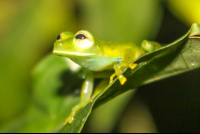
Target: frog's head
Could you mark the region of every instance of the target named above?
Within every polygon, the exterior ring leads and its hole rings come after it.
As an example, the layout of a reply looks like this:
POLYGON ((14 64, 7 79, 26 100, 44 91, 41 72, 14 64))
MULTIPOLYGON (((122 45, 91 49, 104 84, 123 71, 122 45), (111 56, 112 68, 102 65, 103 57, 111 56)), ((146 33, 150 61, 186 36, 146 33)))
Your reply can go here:
POLYGON ((95 55, 99 54, 100 50, 101 49, 97 46, 99 45, 95 45, 95 41, 93 35, 89 32, 85 30, 80 30, 82 31, 78 31, 75 35, 73 33, 69 32, 63 32, 57 37, 57 41, 54 44, 54 46, 53 53, 61 56, 65 56, 71 58, 69 57, 74 57, 78 56, 85 57, 95 56, 95 55))

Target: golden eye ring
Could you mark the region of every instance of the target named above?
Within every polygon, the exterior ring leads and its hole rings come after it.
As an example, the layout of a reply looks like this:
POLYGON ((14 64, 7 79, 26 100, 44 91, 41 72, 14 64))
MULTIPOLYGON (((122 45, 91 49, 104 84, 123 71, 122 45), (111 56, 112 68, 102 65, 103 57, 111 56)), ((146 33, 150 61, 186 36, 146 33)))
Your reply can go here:
POLYGON ((74 37, 73 42, 76 47, 80 50, 84 50, 89 49, 94 45, 94 38, 91 33, 85 30, 80 30, 82 31, 77 32, 74 37))

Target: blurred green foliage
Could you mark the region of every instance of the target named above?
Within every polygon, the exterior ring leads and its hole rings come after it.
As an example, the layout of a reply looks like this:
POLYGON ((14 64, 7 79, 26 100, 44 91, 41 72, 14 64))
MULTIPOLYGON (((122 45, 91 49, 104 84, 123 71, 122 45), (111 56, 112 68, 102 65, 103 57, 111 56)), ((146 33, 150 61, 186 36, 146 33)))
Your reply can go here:
POLYGON ((70 30, 73 30, 74 19, 72 13, 73 8, 72 7, 73 1, 38 1, 40 0, 32 1, 22 1, 24 0, 15 1, 9 0, 11 1, 1 1, 0 7, 2 5, 1 12, 1 27, 7 26, 1 30, 0 51, 0 61, 1 65, 0 68, 1 72, 0 79, 1 82, 0 87, 0 110, 1 108, 0 122, 3 122, 15 115, 20 113, 30 99, 31 95, 30 77, 31 71, 35 63, 47 52, 51 49, 54 40, 58 33, 64 29, 68 26, 70 30), (63 14, 64 11, 68 14, 63 14), (5 15, 9 17, 7 19, 5 15))
MULTIPOLYGON (((19 118, 28 110, 31 118, 35 113, 39 116, 36 118, 46 118, 47 123, 49 118, 55 113, 56 108, 52 107, 49 107, 51 112, 44 116, 43 113, 39 112, 32 107, 33 94, 39 95, 35 92, 37 88, 32 86, 35 81, 31 81, 31 75, 35 67, 41 59, 51 52, 57 35, 63 31, 70 31, 75 32, 81 29, 89 30, 96 37, 112 41, 131 41, 140 45, 140 42, 144 39, 151 39, 155 40, 161 26, 164 17, 163 9, 168 7, 172 13, 174 13, 176 17, 181 19, 185 24, 189 25, 194 22, 200 23, 198 17, 199 8, 195 6, 196 0, 184 0, 184 6, 180 6, 178 5, 183 2, 170 0, 172 1, 146 0, 125 0, 122 2, 119 0, 59 0, 52 0, 32 0, 28 1, 24 0, 1 0, 0 3, 0 82, 0 127, 9 130, 9 127, 3 127, 9 125, 20 124, 21 121, 26 119, 19 118), (11 123, 9 122, 16 118, 16 120, 11 123), (189 10, 184 10, 186 8, 189 10)), ((90 127, 95 124, 91 122, 93 116, 97 127, 103 127, 98 131, 103 132, 112 132, 116 125, 123 111, 123 107, 125 108, 131 95, 127 94, 125 97, 117 98, 96 110, 83 131, 91 132, 90 127), (97 118, 102 109, 108 109, 112 104, 112 107, 103 117, 109 119, 110 114, 114 117, 106 121, 106 126, 102 117, 98 118, 97 118), (115 109, 115 113, 112 113, 112 109, 115 109)), ((32 128, 28 127, 20 131, 25 132, 33 132, 37 126, 42 128, 43 124, 38 124, 36 120, 36 126, 32 128)), ((47 101, 42 102, 52 104, 56 107, 59 106, 59 100, 49 100, 47 101)), ((48 129, 38 129, 38 132, 56 131, 58 129, 53 129, 56 123, 48 129)), ((149 116, 148 120, 152 127, 151 131, 156 132, 152 120, 149 116)), ((43 93, 39 98, 47 99, 48 94, 43 93)), ((65 112, 66 116, 56 121, 60 123, 68 116, 65 112)), ((48 75, 45 77, 56 77, 53 75, 48 75)), ((148 108, 145 112, 149 115, 148 108)), ((127 130, 123 129, 124 133, 127 130)), ((182 36, 184 33, 180 33, 182 36)))

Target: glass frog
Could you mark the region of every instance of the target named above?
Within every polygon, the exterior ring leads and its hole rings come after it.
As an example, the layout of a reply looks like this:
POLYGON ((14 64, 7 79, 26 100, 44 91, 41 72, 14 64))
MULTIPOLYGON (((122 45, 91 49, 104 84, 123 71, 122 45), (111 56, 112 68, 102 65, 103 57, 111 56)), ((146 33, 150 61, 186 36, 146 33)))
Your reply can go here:
POLYGON ((54 45, 53 53, 57 55, 66 57, 70 59, 74 62, 81 66, 83 71, 82 76, 85 80, 82 87, 81 94, 81 100, 79 104, 73 108, 71 115, 69 116, 64 124, 68 123, 70 124, 74 120, 74 116, 77 111, 85 106, 90 100, 92 94, 94 77, 100 72, 100 77, 109 77, 107 71, 112 71, 114 72, 110 77, 109 83, 111 84, 116 76, 122 86, 127 80, 125 76, 123 75, 123 71, 128 67, 133 70, 138 64, 132 62, 146 53, 155 51, 161 46, 157 43, 144 40, 141 46, 138 46, 131 42, 111 42, 95 38, 93 36, 90 32, 85 30, 81 30, 74 34, 70 32, 62 32, 57 38, 57 40, 54 45))

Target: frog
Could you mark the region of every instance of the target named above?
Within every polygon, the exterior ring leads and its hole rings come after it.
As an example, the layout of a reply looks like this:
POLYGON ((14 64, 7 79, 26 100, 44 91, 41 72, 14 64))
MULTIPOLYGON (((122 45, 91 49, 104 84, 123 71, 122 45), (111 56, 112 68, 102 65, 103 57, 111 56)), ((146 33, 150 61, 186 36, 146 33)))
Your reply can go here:
POLYGON ((124 70, 128 68, 133 69, 137 68, 137 63, 132 62, 145 54, 155 51, 161 47, 158 43, 145 40, 139 46, 131 42, 118 42, 106 41, 101 39, 95 38, 89 31, 85 30, 81 30, 74 34, 73 32, 66 31, 59 34, 55 43, 54 44, 53 53, 60 56, 66 57, 70 59, 74 62, 81 66, 82 70, 81 76, 84 80, 81 91, 81 96, 80 103, 73 108, 71 113, 69 117, 65 121, 64 125, 68 123, 71 124, 77 111, 84 107, 89 102, 90 102, 93 91, 94 85, 94 78, 99 77, 106 78, 110 78, 109 83, 107 84, 112 84, 116 76, 122 86, 126 83, 127 79, 123 74, 124 70), (107 73, 111 71, 113 73, 107 73))

